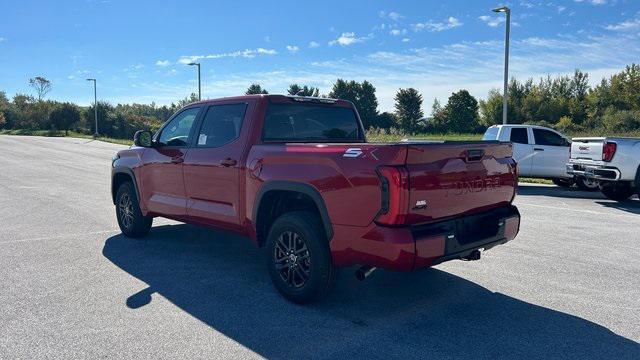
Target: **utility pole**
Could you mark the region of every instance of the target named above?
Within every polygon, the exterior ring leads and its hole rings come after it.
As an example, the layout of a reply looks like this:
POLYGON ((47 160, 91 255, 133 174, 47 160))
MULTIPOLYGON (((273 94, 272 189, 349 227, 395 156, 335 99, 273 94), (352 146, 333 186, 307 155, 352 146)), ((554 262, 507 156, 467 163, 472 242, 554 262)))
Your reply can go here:
POLYGON ((94 86, 94 112, 95 126, 95 130, 93 135, 94 139, 98 137, 99 136, 98 132, 98 128, 97 103, 97 82, 95 78, 90 78, 85 80, 90 81, 92 81, 94 86))
POLYGON ((505 6, 491 10, 498 13, 506 13, 506 22, 505 43, 504 76, 503 104, 503 124, 507 124, 508 98, 508 78, 509 56, 509 50, 510 28, 510 15, 511 11, 510 8, 505 6))
POLYGON ((201 65, 200 63, 192 62, 187 65, 193 66, 197 66, 198 87, 198 99, 200 102, 201 98, 201 65))

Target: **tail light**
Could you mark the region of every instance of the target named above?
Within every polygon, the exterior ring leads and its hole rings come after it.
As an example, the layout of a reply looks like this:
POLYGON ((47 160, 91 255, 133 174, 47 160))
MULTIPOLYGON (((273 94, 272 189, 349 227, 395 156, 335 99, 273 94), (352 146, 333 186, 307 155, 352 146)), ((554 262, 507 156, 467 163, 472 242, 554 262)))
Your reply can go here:
POLYGON ((603 149, 602 160, 606 162, 610 162, 613 158, 615 154, 617 148, 617 144, 612 142, 606 142, 603 147, 603 149))
POLYGON ((407 170, 403 167, 382 166, 378 168, 378 175, 381 181, 381 209, 375 222, 386 225, 400 225, 405 223, 409 206, 409 175, 407 170))

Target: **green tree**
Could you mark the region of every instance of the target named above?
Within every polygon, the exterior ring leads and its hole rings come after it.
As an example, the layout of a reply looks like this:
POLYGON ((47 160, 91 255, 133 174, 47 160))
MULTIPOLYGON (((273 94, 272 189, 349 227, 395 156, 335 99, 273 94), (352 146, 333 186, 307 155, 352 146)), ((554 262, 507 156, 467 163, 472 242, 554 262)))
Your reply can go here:
POLYGON ((298 96, 315 97, 319 97, 319 89, 315 87, 308 87, 307 85, 301 86, 297 84, 291 84, 286 92, 290 95, 298 96))
POLYGON ((383 112, 378 114, 377 115, 374 119, 374 121, 371 125, 371 127, 373 127, 383 129, 389 129, 397 126, 397 120, 396 116, 392 113, 387 112, 383 112))
POLYGON ((378 114, 378 101, 375 93, 376 91, 375 87, 369 82, 365 80, 362 83, 359 88, 358 101, 356 106, 365 128, 370 128, 376 121, 378 114))
POLYGON ((268 94, 268 92, 267 90, 262 88, 260 84, 254 83, 255 84, 251 84, 245 93, 246 95, 259 94, 268 94))
POLYGON ((339 79, 334 83, 329 95, 330 98, 346 100, 351 102, 357 104, 360 91, 360 84, 355 81, 347 81, 339 79))
POLYGON ((49 116, 50 122, 56 129, 61 130, 65 130, 65 135, 68 135, 68 131, 70 127, 80 121, 80 113, 76 105, 67 102, 62 104, 54 109, 49 116))
POLYGON ((35 77, 30 79, 28 84, 35 90, 37 95, 38 101, 41 101, 47 93, 51 90, 52 84, 49 80, 44 77, 40 76, 35 77))
POLYGON ((415 88, 408 88, 406 89, 399 89, 395 96, 395 104, 396 116, 402 130, 409 133, 414 133, 418 128, 418 122, 424 115, 421 108, 423 99, 421 94, 415 88))
POLYGON ((446 114, 446 132, 463 133, 468 133, 475 132, 479 128, 478 115, 478 101, 466 90, 460 90, 450 96, 443 112, 446 114))
POLYGON ((486 100, 480 100, 479 104, 480 114, 480 125, 487 127, 497 124, 502 124, 502 113, 503 99, 501 93, 496 89, 489 90, 489 94, 486 100))
POLYGON ((365 128, 369 128, 375 123, 378 113, 377 109, 378 103, 375 93, 376 90, 371 83, 366 80, 361 84, 353 80, 349 81, 338 79, 334 84, 329 94, 330 99, 331 98, 346 100, 352 102, 355 106, 359 114, 365 128))

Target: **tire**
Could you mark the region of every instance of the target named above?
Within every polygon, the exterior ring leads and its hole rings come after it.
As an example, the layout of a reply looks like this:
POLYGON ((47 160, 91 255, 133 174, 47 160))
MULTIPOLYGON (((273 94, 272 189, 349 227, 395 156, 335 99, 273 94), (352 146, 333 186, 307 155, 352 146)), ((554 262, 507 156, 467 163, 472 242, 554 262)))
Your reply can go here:
POLYGON ((608 198, 612 200, 619 201, 624 201, 630 198, 635 192, 635 191, 630 182, 618 182, 616 183, 606 183, 601 185, 600 189, 603 194, 608 198))
POLYGON ((598 191, 599 189, 599 185, 597 181, 588 179, 584 177, 576 177, 575 179, 575 183, 577 187, 581 190, 586 191, 598 191))
POLYGON ((274 223, 269 232, 266 243, 266 261, 269 274, 274 285, 283 297, 292 302, 302 304, 316 301, 327 295, 332 288, 336 278, 337 270, 333 265, 328 243, 322 227, 316 214, 305 211, 299 211, 282 214, 274 223))
POLYGON ((557 186, 566 188, 571 187, 574 183, 575 182, 571 179, 559 178, 554 178, 555 179, 552 179, 553 184, 554 184, 557 186))
POLYGON ((128 181, 120 185, 116 194, 116 214, 119 227, 123 234, 128 237, 135 238, 139 238, 147 235, 152 225, 153 218, 145 216, 141 213, 138 200, 132 183, 128 181))
POLYGON ((636 174, 635 183, 635 187, 637 194, 637 195, 640 200, 640 165, 639 167, 636 174))

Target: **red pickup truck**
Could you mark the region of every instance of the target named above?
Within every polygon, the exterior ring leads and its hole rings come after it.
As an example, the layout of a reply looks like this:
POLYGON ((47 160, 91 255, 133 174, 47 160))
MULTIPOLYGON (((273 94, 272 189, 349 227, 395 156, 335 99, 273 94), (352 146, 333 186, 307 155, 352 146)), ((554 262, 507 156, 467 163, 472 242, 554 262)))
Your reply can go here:
POLYGON ((519 230, 520 215, 512 203, 516 193, 517 171, 510 143, 497 141, 368 143, 359 117, 352 103, 333 99, 275 95, 254 95, 203 101, 189 105, 179 111, 155 134, 145 131, 136 132, 133 147, 115 154, 112 165, 112 195, 120 228, 127 237, 141 237, 149 233, 153 217, 161 216, 184 222, 234 231, 250 237, 257 246, 264 247, 268 271, 275 286, 284 297, 298 303, 310 302, 326 294, 334 283, 337 267, 359 265, 356 275, 363 279, 376 268, 404 271, 416 270, 454 259, 478 260, 481 251, 514 239, 519 230))

